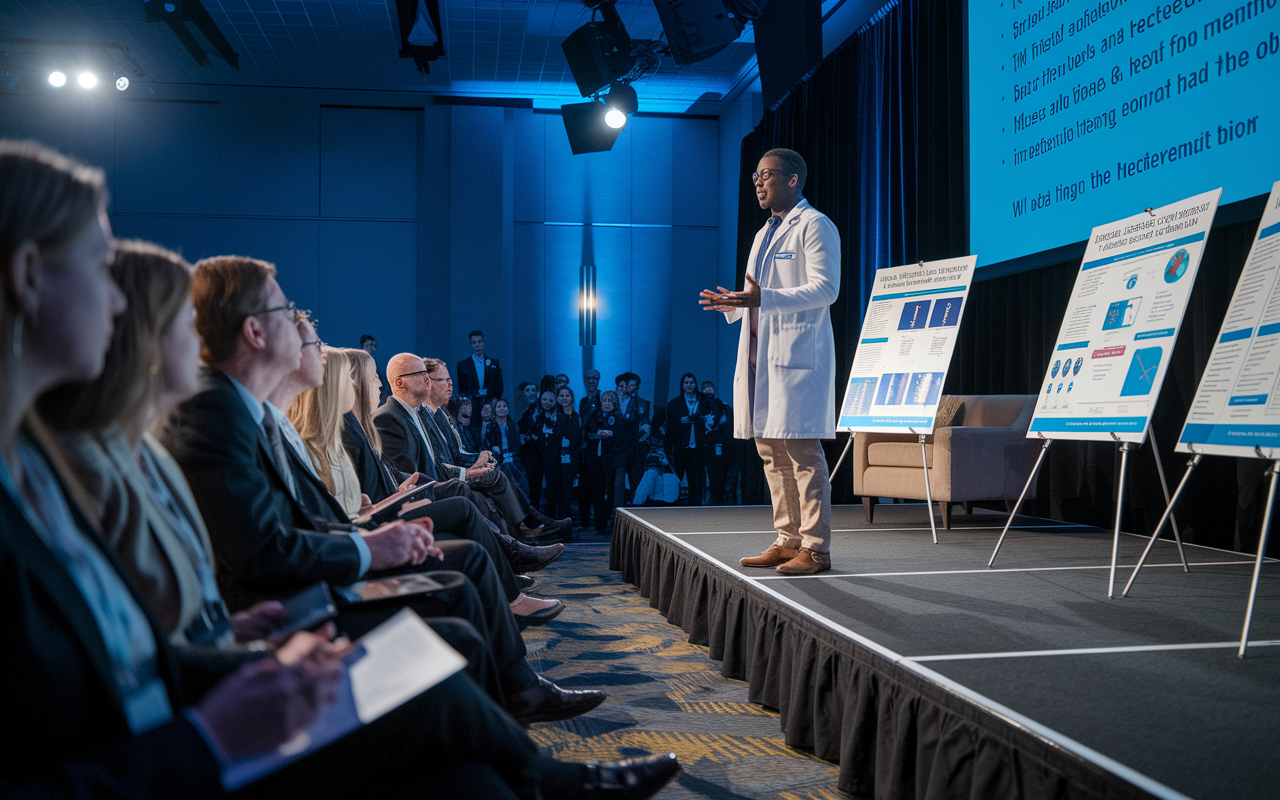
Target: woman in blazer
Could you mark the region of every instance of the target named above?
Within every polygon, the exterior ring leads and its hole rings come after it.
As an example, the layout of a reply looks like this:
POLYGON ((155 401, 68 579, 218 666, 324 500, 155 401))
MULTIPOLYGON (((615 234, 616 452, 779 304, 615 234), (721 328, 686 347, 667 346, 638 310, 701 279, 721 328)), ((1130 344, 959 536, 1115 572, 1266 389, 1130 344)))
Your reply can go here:
POLYGON ((550 436, 544 434, 540 444, 550 510, 547 514, 554 519, 570 516, 574 477, 578 471, 583 440, 581 415, 577 411, 572 390, 566 385, 557 390, 557 406, 550 436))

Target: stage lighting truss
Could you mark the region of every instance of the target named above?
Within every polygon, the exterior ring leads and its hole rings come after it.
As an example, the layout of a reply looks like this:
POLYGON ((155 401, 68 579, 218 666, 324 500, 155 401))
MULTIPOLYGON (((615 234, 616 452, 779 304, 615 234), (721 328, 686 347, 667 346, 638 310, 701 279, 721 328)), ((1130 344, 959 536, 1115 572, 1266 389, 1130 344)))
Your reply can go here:
POLYGON ((119 43, 103 41, 39 40, 0 37, 0 93, 22 93, 36 91, 68 92, 95 94, 113 85, 118 92, 125 92, 146 76, 140 65, 119 43))

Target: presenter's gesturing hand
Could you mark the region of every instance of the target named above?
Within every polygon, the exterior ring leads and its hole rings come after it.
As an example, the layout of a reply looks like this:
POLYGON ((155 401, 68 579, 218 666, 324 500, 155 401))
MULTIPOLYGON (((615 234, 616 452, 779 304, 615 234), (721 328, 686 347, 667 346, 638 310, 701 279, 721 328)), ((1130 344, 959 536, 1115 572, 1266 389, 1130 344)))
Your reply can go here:
POLYGON ((746 275, 746 290, 735 292, 718 286, 716 291, 708 290, 703 290, 700 294, 699 304, 704 306, 704 310, 726 312, 738 308, 753 308, 761 306, 761 294, 759 285, 754 281, 750 275, 746 275))

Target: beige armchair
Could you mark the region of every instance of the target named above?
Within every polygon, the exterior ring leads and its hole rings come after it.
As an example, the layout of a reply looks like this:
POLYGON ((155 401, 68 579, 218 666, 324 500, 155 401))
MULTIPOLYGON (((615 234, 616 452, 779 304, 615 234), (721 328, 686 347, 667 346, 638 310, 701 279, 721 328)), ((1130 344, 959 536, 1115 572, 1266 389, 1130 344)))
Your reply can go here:
MULTIPOLYGON (((1005 500, 1009 506, 1018 498, 1036 461, 1041 442, 1026 438, 1037 398, 1033 395, 955 396, 964 403, 962 426, 937 428, 925 441, 925 459, 929 466, 929 483, 933 500, 940 503, 944 527, 949 529, 951 504, 978 501, 1005 500)), ((861 495, 868 524, 872 521, 876 498, 885 497, 927 500, 919 439, 913 435, 857 432, 853 446, 853 483, 855 495, 861 495)), ((1035 498, 1035 485, 1030 486, 1027 499, 1035 498)))

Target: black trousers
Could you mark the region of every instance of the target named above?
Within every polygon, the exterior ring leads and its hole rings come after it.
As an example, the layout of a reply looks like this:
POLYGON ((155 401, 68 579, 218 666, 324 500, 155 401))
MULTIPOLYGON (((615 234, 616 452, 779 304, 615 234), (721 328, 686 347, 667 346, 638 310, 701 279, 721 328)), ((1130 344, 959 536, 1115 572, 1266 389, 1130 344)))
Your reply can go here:
POLYGON ((608 502, 608 482, 613 476, 606 476, 602 460, 597 459, 592 461, 582 461, 579 473, 579 500, 583 522, 583 528, 587 527, 586 521, 589 515, 586 509, 590 507, 594 516, 594 529, 599 532, 605 531, 609 523, 611 512, 608 502))
POLYGON ((483 512, 488 506, 479 500, 480 496, 487 499, 496 511, 497 519, 491 518, 503 533, 512 533, 533 511, 533 507, 501 470, 494 468, 482 477, 472 481, 454 480, 445 481, 434 489, 437 498, 462 496, 472 500, 483 512))
POLYGON ((710 495, 710 501, 712 505, 723 505, 725 500, 729 461, 725 452, 727 445, 719 445, 722 449, 718 456, 715 452, 716 444, 707 444, 703 454, 703 459, 705 464, 710 495))
POLYGON ((484 548, 497 574, 504 596, 509 602, 515 600, 520 593, 515 576, 500 540, 501 536, 486 520, 475 503, 466 496, 460 495, 436 500, 428 505, 414 510, 404 515, 405 520, 429 519, 432 524, 433 534, 438 541, 461 539, 472 541, 484 548))
POLYGON ((487 648, 495 676, 495 680, 476 678, 499 702, 502 695, 528 687, 537 681, 536 674, 526 661, 527 650, 489 557, 482 547, 472 541, 454 540, 437 543, 445 555, 443 560, 429 558, 422 565, 402 567, 368 574, 369 578, 420 572, 429 574, 436 571, 458 572, 467 578, 460 587, 428 595, 414 595, 404 604, 372 604, 367 610, 356 607, 343 612, 339 619, 341 630, 353 638, 358 637, 391 616, 403 605, 408 605, 431 625, 436 617, 457 617, 470 625, 487 648))
POLYGON ((545 471, 547 503, 547 516, 556 519, 562 519, 570 516, 575 468, 573 464, 557 464, 545 471))
POLYGON ((674 451, 674 459, 673 468, 677 477, 688 480, 688 505, 695 506, 702 505, 705 474, 701 452, 697 448, 677 447, 674 451))
POLYGON ((243 798, 322 797, 436 798, 447 800, 458 798, 533 798, 540 790, 556 791, 548 780, 568 766, 543 757, 525 732, 464 673, 450 677, 387 714, 319 751, 235 793, 243 798))

